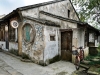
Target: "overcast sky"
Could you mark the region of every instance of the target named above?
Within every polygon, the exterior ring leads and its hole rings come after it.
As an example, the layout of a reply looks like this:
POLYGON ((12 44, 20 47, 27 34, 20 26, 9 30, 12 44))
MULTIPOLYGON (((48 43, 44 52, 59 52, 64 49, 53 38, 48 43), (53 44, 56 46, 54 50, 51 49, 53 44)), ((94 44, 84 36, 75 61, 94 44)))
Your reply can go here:
POLYGON ((19 7, 30 5, 44 2, 53 1, 51 0, 0 0, 0 15, 7 14, 19 7))

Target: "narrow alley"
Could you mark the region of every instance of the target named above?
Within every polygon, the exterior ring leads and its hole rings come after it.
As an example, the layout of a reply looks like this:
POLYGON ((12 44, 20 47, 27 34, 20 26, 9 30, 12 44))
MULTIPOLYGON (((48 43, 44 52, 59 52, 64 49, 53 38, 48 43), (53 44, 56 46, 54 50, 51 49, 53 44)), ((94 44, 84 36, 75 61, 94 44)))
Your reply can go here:
POLYGON ((21 60, 6 54, 2 52, 0 52, 0 75, 71 75, 73 71, 74 72, 75 71, 75 67, 74 64, 73 64, 69 62, 60 61, 49 65, 44 67, 31 62, 22 62, 21 60))

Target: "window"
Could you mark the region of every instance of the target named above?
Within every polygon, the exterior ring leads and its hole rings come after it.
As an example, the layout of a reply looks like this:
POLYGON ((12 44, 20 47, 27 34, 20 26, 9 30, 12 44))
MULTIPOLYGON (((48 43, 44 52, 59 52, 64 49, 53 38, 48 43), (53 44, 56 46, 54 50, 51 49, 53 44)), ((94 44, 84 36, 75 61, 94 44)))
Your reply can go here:
POLYGON ((55 35, 50 35, 50 41, 55 41, 55 35))
POLYGON ((4 28, 3 25, 0 29, 1 29, 0 32, 0 41, 4 41, 5 37, 4 38, 5 32, 4 33, 4 28))
POLYGON ((2 28, 0 31, 0 40, 3 41, 4 41, 4 30, 2 28))
POLYGON ((24 27, 24 40, 25 38, 26 42, 30 42, 30 37, 31 33, 30 35, 31 29, 31 25, 30 24, 26 24, 24 27))
POLYGON ((70 10, 68 10, 68 18, 70 18, 70 10))
POLYGON ((13 42, 15 42, 15 29, 10 26, 9 27, 9 40, 13 42))
POLYGON ((94 33, 89 33, 89 42, 94 42, 94 33))
POLYGON ((24 42, 27 43, 32 43, 34 40, 36 32, 35 29, 31 24, 27 23, 22 27, 22 33, 23 37, 22 37, 24 42))

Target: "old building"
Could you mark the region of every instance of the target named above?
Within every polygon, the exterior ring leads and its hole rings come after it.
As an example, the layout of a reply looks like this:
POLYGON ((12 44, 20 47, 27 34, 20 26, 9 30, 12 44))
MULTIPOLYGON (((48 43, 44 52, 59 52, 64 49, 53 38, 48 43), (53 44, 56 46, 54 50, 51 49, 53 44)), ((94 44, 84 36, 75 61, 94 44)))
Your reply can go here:
MULTIPOLYGON (((72 46, 78 47, 83 46, 83 48, 84 46, 86 53, 90 43, 87 42, 89 41, 85 41, 85 34, 87 38, 86 30, 88 30, 87 28, 93 28, 91 27, 92 26, 88 27, 88 24, 86 23, 81 22, 70 0, 54 0, 56 1, 52 1, 38 4, 22 7, 18 8, 7 15, 0 20, 0 44, 3 44, 2 48, 8 51, 12 49, 18 50, 20 56, 23 53, 27 54, 30 58, 31 60, 39 64, 44 64, 48 65, 49 63, 53 61, 54 57, 55 58, 68 61, 74 62, 74 55, 72 55, 72 50, 75 50, 72 46), (16 27, 17 26, 19 27, 16 27)), ((97 31, 95 32, 98 32, 99 31, 94 28, 92 29, 97 31)), ((92 40, 94 38, 90 39, 92 40)), ((93 45, 95 46, 94 43, 93 45)), ((92 34, 90 35, 92 36, 92 34)), ((97 36, 98 38, 98 35, 97 36)))

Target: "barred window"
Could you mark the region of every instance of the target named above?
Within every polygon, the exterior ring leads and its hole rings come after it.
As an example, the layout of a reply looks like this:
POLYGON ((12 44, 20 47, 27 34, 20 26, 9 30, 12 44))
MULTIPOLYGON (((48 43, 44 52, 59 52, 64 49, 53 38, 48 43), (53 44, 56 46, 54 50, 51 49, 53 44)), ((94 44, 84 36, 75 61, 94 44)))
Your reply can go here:
POLYGON ((1 26, 0 29, 0 41, 4 41, 5 39, 5 31, 4 26, 1 26))
POLYGON ((55 41, 55 35, 50 35, 50 41, 55 41))
POLYGON ((89 42, 94 42, 94 33, 89 33, 89 42))
POLYGON ((15 29, 10 26, 9 27, 9 41, 15 42, 15 29))

